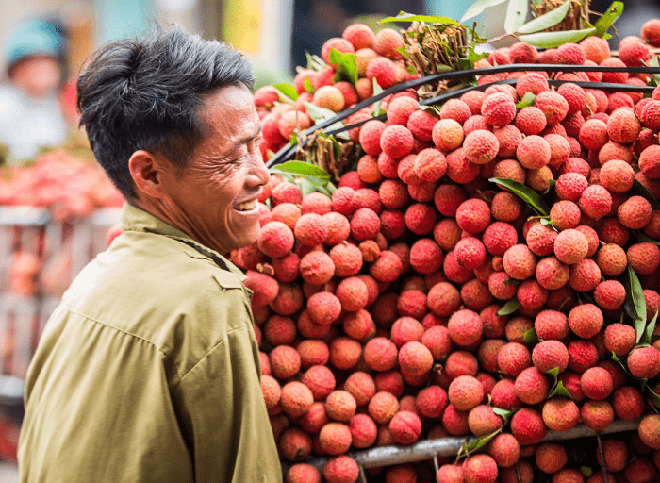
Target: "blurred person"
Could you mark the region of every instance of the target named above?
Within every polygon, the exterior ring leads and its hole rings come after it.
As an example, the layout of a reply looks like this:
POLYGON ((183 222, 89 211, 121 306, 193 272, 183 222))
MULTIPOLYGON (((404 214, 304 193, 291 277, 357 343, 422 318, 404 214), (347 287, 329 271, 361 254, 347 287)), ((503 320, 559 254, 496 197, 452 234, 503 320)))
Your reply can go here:
POLYGON ((250 292, 242 283, 246 276, 225 257, 232 251, 255 242, 259 228, 258 198, 270 177, 259 151, 261 128, 251 92, 255 81, 249 60, 222 42, 206 41, 176 25, 168 31, 158 28, 147 37, 111 43, 98 50, 77 82, 78 106, 96 159, 126 199, 122 217, 123 232, 75 278, 48 322, 26 376, 25 417, 20 437, 18 456, 22 482, 170 482, 282 482, 282 473, 267 409, 261 392, 259 355, 250 303, 250 292))
POLYGON ((53 21, 39 20, 31 20, 16 27, 10 34, 4 47, 7 64, 7 83, 0 87, 0 143, 5 144, 8 150, 10 161, 18 164, 39 154, 41 147, 55 146, 65 141, 68 129, 61 109, 58 97, 63 68, 63 38, 57 25, 53 21))

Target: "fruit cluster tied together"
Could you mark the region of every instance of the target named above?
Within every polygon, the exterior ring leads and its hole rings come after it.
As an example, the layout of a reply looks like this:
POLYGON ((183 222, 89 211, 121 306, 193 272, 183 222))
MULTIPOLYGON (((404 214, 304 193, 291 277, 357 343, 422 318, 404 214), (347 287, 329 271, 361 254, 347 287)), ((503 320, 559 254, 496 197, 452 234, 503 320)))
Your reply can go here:
MULTIPOLYGON (((650 336, 644 345, 636 329, 640 317, 650 323, 660 308, 660 210, 655 200, 660 196, 660 89, 650 97, 625 90, 628 85, 646 85, 647 77, 624 74, 560 73, 553 78, 568 81, 554 90, 544 72, 519 72, 515 86, 500 84, 469 92, 434 109, 421 109, 416 92, 407 91, 386 97, 380 107, 387 112, 387 122, 371 120, 350 132, 364 151, 354 170, 343 175, 331 197, 316 192, 304 196, 296 183, 275 174, 261 199, 261 229, 257 242, 234 253, 233 260, 247 272, 262 363, 262 389, 282 459, 299 463, 314 455, 328 457, 322 475, 329 483, 357 481, 359 467, 347 452, 381 445, 410 444, 423 439, 493 435, 485 447, 455 464, 448 458, 436 474, 432 464, 404 465, 369 470, 386 475, 386 481, 518 482, 518 463, 522 482, 531 483, 538 474, 554 475, 552 482, 603 482, 602 467, 611 474, 609 481, 657 482, 660 459, 660 416, 648 414, 652 391, 659 393, 660 343, 650 336), (587 480, 561 443, 542 442, 548 430, 564 432, 581 423, 599 432, 617 420, 644 418, 630 441, 605 440, 604 454, 587 480), (622 83, 620 92, 583 89, 571 81, 598 80, 622 83), (626 300, 638 280, 646 313, 631 314, 626 300)), ((580 65, 632 65, 651 56, 647 43, 640 39, 623 39, 618 58, 611 58, 607 41, 592 36, 578 44, 568 44, 541 52, 523 42, 494 52, 476 66, 535 62, 580 65)), ((293 465, 287 481, 320 481, 321 473, 308 463, 293 465)), ((480 84, 508 76, 481 76, 480 84)), ((353 116, 372 116, 368 108, 353 116)), ((596 446, 588 456, 596 463, 596 446)))

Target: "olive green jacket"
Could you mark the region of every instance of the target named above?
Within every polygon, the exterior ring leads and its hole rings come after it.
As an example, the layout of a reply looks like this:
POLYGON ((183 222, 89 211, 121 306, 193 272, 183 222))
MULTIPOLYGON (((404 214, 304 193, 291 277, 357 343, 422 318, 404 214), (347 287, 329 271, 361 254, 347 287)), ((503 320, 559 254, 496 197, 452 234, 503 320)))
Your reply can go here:
POLYGON ((243 273, 217 253, 192 241, 186 234, 138 208, 126 205, 123 214, 124 233, 83 269, 72 284, 48 322, 26 378, 25 417, 19 441, 19 465, 22 482, 90 483, 147 482, 171 483, 190 482, 282 482, 282 474, 270 423, 260 388, 260 367, 249 301, 250 291, 242 285, 243 273))

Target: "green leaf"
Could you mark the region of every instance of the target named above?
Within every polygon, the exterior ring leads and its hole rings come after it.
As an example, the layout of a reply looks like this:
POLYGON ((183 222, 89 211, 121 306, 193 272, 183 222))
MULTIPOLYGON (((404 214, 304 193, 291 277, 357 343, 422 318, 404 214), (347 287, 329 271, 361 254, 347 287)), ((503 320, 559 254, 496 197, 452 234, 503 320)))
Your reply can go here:
POLYGON ((310 93, 314 93, 314 89, 308 76, 307 75, 304 79, 304 87, 306 92, 310 93))
POLYGON ((625 373, 629 375, 628 369, 618 357, 614 351, 613 350, 611 359, 618 363, 625 373))
POLYGON ((419 15, 403 12, 405 11, 401 11, 396 17, 388 17, 379 21, 379 24, 397 22, 421 22, 433 24, 458 25, 458 22, 448 17, 441 16, 419 15))
POLYGON ((500 416, 506 421, 514 414, 516 410, 509 410, 507 409, 494 407, 492 409, 494 413, 500 416))
POLYGON ((308 180, 304 178, 302 180, 301 186, 300 186, 303 197, 304 197, 311 193, 315 191, 315 188, 313 184, 308 180))
POLYGON ((630 196, 634 195, 641 196, 648 200, 651 204, 653 209, 660 209, 660 202, 654 198, 651 192, 642 184, 636 179, 635 180, 633 186, 629 193, 630 196))
POLYGON ((505 32, 509 34, 516 32, 519 27, 525 23, 528 11, 528 0, 509 0, 509 3, 507 7, 505 20, 504 23, 505 32))
POLYGON ((553 376, 555 379, 555 383, 556 381, 556 379, 559 373, 559 367, 556 367, 546 372, 546 374, 553 376))
POLYGON ((314 55, 309 54, 306 50, 307 68, 313 70, 320 70, 327 66, 321 57, 314 55))
POLYGON ((660 246, 660 241, 655 240, 649 237, 643 233, 639 233, 638 238, 639 241, 642 242, 650 242, 660 246))
POLYGON ((651 400, 653 404, 656 408, 660 408, 660 396, 651 389, 649 387, 649 389, 651 400))
POLYGON ((330 53, 330 63, 337 66, 336 67, 335 83, 340 80, 345 80, 350 82, 354 87, 358 76, 357 71, 356 55, 353 53, 347 53, 345 54, 333 48, 330 53))
POLYGON ((517 298, 513 298, 506 302, 506 303, 497 313, 497 315, 508 315, 514 312, 520 307, 520 303, 518 299, 517 298))
POLYGON ((657 308, 653 317, 646 327, 645 330, 644 336, 640 342, 647 344, 651 344, 654 330, 658 316, 658 311, 657 308))
POLYGON ((632 268, 629 265, 622 275, 622 282, 626 290, 626 299, 624 307, 629 316, 633 319, 636 332, 636 343, 639 343, 644 333, 646 326, 646 304, 641 285, 637 276, 632 268))
POLYGON ((460 20, 460 23, 464 23, 466 20, 476 16, 483 12, 486 8, 493 7, 499 5, 506 0, 478 0, 472 4, 465 13, 460 20))
POLYGON ((567 1, 562 6, 555 8, 523 25, 520 26, 516 31, 522 34, 525 34, 537 32, 544 30, 557 24, 563 20, 568 12, 571 2, 567 1))
POLYGON ((317 124, 332 118, 338 115, 333 111, 331 109, 320 107, 308 102, 304 102, 307 112, 314 122, 317 124))
POLYGON ((535 101, 536 95, 532 92, 526 92, 523 97, 516 106, 517 108, 521 108, 533 106, 535 101))
POLYGON ((538 340, 538 338, 535 327, 527 331, 524 335, 524 342, 527 343, 536 343, 538 340))
POLYGON ((290 146, 294 146, 296 145, 298 141, 297 136, 297 132, 295 131, 293 131, 289 143, 290 146))
POLYGON ((593 475, 593 471, 590 467, 584 466, 580 466, 579 470, 582 475, 586 478, 588 478, 593 475))
POLYGON ((562 398, 572 399, 570 394, 566 388, 564 387, 563 383, 560 379, 555 386, 551 391, 548 396, 548 399, 556 397, 564 397, 562 398))
POLYGON ((508 189, 513 192, 524 201, 539 214, 543 216, 549 216, 549 209, 539 194, 520 183, 514 180, 506 178, 499 178, 495 177, 488 180, 508 189))
POLYGON ((501 283, 508 285, 519 285, 522 281, 517 279, 511 278, 509 278, 505 280, 501 283))
POLYGON ((600 19, 596 22, 595 26, 596 30, 596 35, 603 37, 609 27, 615 23, 618 19, 622 12, 624 6, 622 2, 616 1, 611 4, 611 5, 603 14, 600 19))
POLYGON ((588 36, 593 35, 596 31, 595 26, 587 29, 535 33, 525 35, 521 35, 518 37, 519 41, 528 43, 537 47, 548 48, 553 48, 568 42, 579 42, 588 36))
POLYGON ((552 221, 548 218, 540 218, 539 222, 540 222, 541 225, 548 226, 553 226, 552 221))
POLYGON ((482 436, 475 440, 471 441, 463 448, 462 448, 465 453, 469 455, 485 445, 492 439, 496 436, 501 433, 501 428, 491 433, 483 436, 482 436))
MULTIPOLYGON (((372 80, 372 97, 377 95, 383 92, 383 90, 377 82, 375 76, 372 80)), ((374 103, 372 108, 373 116, 377 116, 380 115, 382 98, 374 103)))
MULTIPOLYGON (((650 84, 655 86, 660 85, 660 75, 658 74, 653 74, 652 77, 651 81, 649 81, 650 84)), ((651 58, 651 60, 647 64, 651 67, 659 67, 660 65, 660 61, 659 61, 657 56, 655 56, 651 58)))
POLYGON ((295 105, 295 102, 298 98, 299 94, 293 86, 284 83, 282 84, 278 84, 273 86, 279 93, 280 99, 284 102, 295 105))
POLYGON ((275 170, 293 175, 306 176, 311 176, 326 180, 330 180, 330 175, 324 170, 318 166, 302 161, 297 161, 289 161, 272 167, 271 170, 275 170))

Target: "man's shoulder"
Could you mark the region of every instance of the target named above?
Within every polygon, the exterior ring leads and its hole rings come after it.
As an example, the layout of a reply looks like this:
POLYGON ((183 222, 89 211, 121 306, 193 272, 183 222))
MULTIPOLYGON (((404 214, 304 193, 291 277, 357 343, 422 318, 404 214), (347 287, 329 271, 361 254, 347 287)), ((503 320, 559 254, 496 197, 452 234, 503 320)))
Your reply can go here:
POLYGON ((76 278, 62 300, 66 308, 101 324, 109 326, 152 342, 165 352, 173 345, 176 334, 184 332, 213 345, 223 338, 225 333, 249 321, 249 298, 239 275, 222 268, 211 259, 184 243, 164 236, 147 233, 128 233, 115 240, 108 250, 95 258, 76 278))

